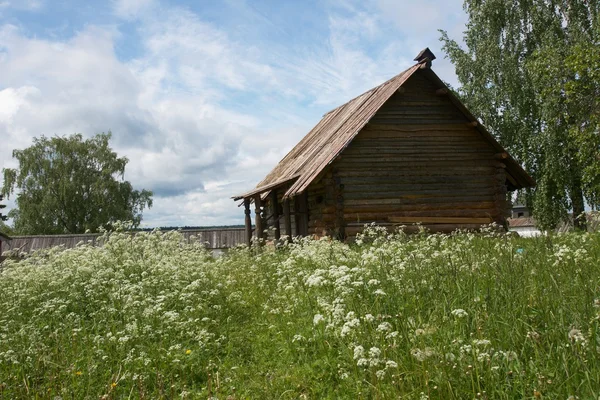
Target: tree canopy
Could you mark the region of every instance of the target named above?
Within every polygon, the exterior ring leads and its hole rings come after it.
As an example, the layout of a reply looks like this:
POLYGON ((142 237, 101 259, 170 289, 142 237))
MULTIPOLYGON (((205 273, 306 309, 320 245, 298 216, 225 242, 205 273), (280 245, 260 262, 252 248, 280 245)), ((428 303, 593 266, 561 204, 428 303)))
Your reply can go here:
POLYGON ((116 220, 132 221, 136 227, 141 222, 143 209, 152 206, 152 192, 147 190, 134 190, 130 182, 124 180, 124 173, 128 159, 117 155, 109 146, 110 132, 84 140, 81 134, 76 134, 66 137, 34 138, 33 145, 23 150, 13 150, 13 157, 18 160, 19 168, 3 168, 4 182, 0 193, 7 196, 16 193, 17 208, 10 211, 9 215, 13 220, 15 231, 20 234, 47 234, 96 232, 102 227, 110 227, 116 220))
MULTIPOLYGON (((537 222, 543 228, 552 228, 565 218, 571 209, 576 217, 584 212, 586 203, 592 207, 600 206, 600 2, 581 0, 465 0, 464 7, 469 19, 464 36, 464 47, 442 30, 444 49, 455 66, 461 86, 457 92, 467 105, 514 155, 523 163, 537 181, 537 187, 519 195, 533 210, 537 222)), ((584 222, 580 219, 575 226, 582 226, 584 222)))

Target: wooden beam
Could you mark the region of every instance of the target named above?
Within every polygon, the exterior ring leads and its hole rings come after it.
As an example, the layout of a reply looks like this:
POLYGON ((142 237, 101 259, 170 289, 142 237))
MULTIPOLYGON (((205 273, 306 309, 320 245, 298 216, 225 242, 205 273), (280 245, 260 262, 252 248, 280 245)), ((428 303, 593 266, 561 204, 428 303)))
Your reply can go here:
POLYGON ((303 236, 308 236, 309 215, 308 204, 308 196, 306 190, 300 194, 298 199, 300 204, 300 218, 301 224, 300 234, 303 236))
POLYGON ((280 238, 280 229, 279 212, 279 208, 277 190, 273 189, 270 194, 270 201, 273 208, 273 213, 272 213, 274 224, 274 233, 275 239, 277 242, 280 238))
POLYGON ((439 88, 441 89, 437 89, 435 93, 439 96, 447 95, 449 91, 448 90, 447 88, 439 88))
POLYGON ((478 125, 478 121, 470 121, 472 122, 468 122, 466 125, 470 127, 477 127, 478 125))
POLYGON ((255 222, 256 238, 259 239, 263 239, 264 237, 263 227, 262 214, 261 216, 262 210, 262 200, 260 194, 256 194, 254 198, 255 208, 255 222))
POLYGON ((337 175, 337 171, 335 170, 333 171, 332 180, 333 190, 335 206, 336 211, 335 212, 336 216, 335 221, 335 227, 337 231, 337 239, 342 240, 342 241, 346 239, 345 229, 344 208, 344 186, 341 182, 341 178, 337 175))
POLYGON ((412 223, 435 224, 487 224, 492 222, 492 218, 482 217, 478 218, 474 217, 410 217, 406 216, 404 217, 389 217, 388 220, 395 223, 412 223))
POLYGON ((287 198, 283 200, 283 205, 284 221, 285 233, 288 237, 288 240, 291 241, 293 236, 292 229, 291 221, 290 208, 290 200, 287 198))
POLYGON ((499 160, 503 160, 508 158, 508 153, 506 152, 500 152, 502 153, 498 153, 494 154, 494 157, 499 160))
POLYGON ((246 243, 249 247, 251 244, 252 233, 251 218, 250 202, 249 198, 245 198, 244 200, 245 226, 245 233, 246 243))
POLYGON ((300 196, 298 195, 294 197, 294 216, 295 228, 295 232, 294 236, 302 236, 300 227, 301 223, 301 213, 300 200, 300 196))

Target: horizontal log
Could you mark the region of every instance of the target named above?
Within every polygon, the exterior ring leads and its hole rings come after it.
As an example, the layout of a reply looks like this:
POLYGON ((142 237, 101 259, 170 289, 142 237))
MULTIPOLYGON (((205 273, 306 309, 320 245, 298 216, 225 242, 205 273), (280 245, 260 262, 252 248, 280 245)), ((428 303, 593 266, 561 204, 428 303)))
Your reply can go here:
POLYGON ((445 131, 466 131, 474 134, 478 134, 477 130, 467 128, 465 124, 460 123, 460 124, 453 123, 445 124, 441 124, 436 121, 436 123, 422 124, 404 124, 400 125, 396 124, 390 124, 370 122, 366 124, 362 131, 363 132, 375 132, 391 130, 392 131, 412 132, 445 131))
MULTIPOLYGON (((490 210, 487 212, 471 213, 473 212, 452 213, 449 215, 443 212, 429 213, 421 213, 425 215, 406 216, 401 213, 373 213, 351 214, 344 214, 343 218, 346 224, 353 223, 363 223, 366 221, 389 221, 389 217, 396 217, 401 218, 405 217, 410 218, 415 218, 415 220, 410 222, 411 223, 417 222, 422 218, 450 217, 484 219, 492 221, 504 217, 504 213, 497 210, 490 210)), ((325 214, 321 219, 324 224, 334 224, 337 218, 335 215, 325 214)))
POLYGON ((363 156, 371 156, 379 154, 382 155, 389 155, 403 157, 430 159, 437 159, 441 156, 450 156, 454 158, 465 157, 475 157, 479 159, 495 159, 492 152, 488 149, 484 147, 449 147, 437 147, 433 146, 423 147, 418 146, 394 147, 387 147, 383 148, 362 146, 361 148, 357 146, 346 150, 341 158, 363 156))
POLYGON ((503 160, 508 158, 508 156, 509 156, 507 152, 500 152, 502 153, 498 153, 494 154, 494 157, 499 160, 503 160))
MULTIPOLYGON (((459 217, 485 218, 486 217, 491 218, 498 214, 498 210, 492 208, 490 209, 458 209, 436 210, 414 211, 394 211, 372 212, 368 213, 366 212, 356 213, 344 212, 344 217, 348 222, 352 221, 372 219, 384 219, 387 217, 459 217)), ((323 214, 323 218, 327 218, 328 214, 323 214)))
POLYGON ((382 157, 379 159, 372 157, 359 159, 351 157, 344 157, 335 164, 341 169, 359 166, 366 169, 374 169, 384 165, 388 165, 393 168, 404 168, 408 169, 417 168, 428 168, 432 173, 443 168, 456 167, 454 168, 487 167, 492 166, 497 168, 501 167, 498 162, 492 159, 450 159, 450 158, 438 160, 412 160, 392 159, 388 157, 382 157))
POLYGON ((381 109, 371 121, 376 124, 377 119, 384 118, 413 119, 423 118, 431 123, 435 123, 438 120, 458 119, 466 121, 466 118, 459 111, 448 108, 432 107, 387 107, 386 109, 381 109))
POLYGON ((427 118, 423 117, 422 119, 414 117, 415 118, 402 118, 398 117, 396 118, 386 117, 385 115, 381 116, 376 115, 370 120, 374 123, 389 124, 400 124, 423 125, 429 125, 433 122, 438 124, 457 125, 465 126, 466 118, 462 117, 440 119, 432 118, 427 118))
POLYGON ((412 184, 434 184, 453 183, 457 184, 468 183, 485 182, 490 181, 495 182, 500 180, 503 176, 497 174, 483 173, 475 174, 464 171, 465 173, 458 175, 444 175, 441 170, 438 176, 430 175, 420 175, 405 173, 402 171, 380 171, 350 170, 339 172, 343 184, 356 183, 354 184, 383 183, 412 184))
POLYGON ((424 107, 447 108, 452 108, 453 106, 448 102, 442 99, 434 98, 427 98, 423 100, 416 100, 413 98, 408 98, 404 95, 403 97, 393 98, 387 101, 382 109, 389 107, 424 107))
POLYGON ((488 166, 491 161, 493 166, 501 167, 491 154, 478 152, 460 153, 430 153, 426 154, 420 153, 387 153, 381 152, 379 155, 375 152, 358 154, 350 152, 341 158, 342 163, 355 162, 365 162, 369 163, 374 162, 378 163, 387 162, 394 163, 395 166, 397 162, 407 163, 416 162, 428 163, 429 162, 454 162, 458 163, 469 162, 485 162, 488 166))
POLYGON ((391 198, 387 199, 353 199, 345 198, 345 206, 356 206, 379 205, 398 205, 419 203, 423 204, 428 203, 432 204, 437 203, 443 203, 450 202, 454 203, 467 202, 475 202, 479 201, 486 202, 490 201, 490 196, 482 195, 462 196, 458 194, 454 196, 430 196, 424 195, 416 197, 391 198))
POLYGON ((493 199, 497 192, 495 188, 483 188, 479 189, 473 189, 463 190, 459 192, 450 189, 444 190, 433 189, 429 190, 425 189, 408 191, 390 191, 373 193, 368 191, 345 191, 344 198, 348 200, 379 200, 386 201, 395 199, 420 200, 427 202, 431 199, 440 197, 447 198, 484 197, 488 199, 493 199))
MULTIPOLYGON (((480 224, 451 224, 429 225, 423 224, 422 227, 433 233, 451 233, 459 229, 464 230, 479 230, 483 226, 480 224)), ((386 226, 379 224, 377 225, 383 226, 390 232, 394 232, 401 229, 404 233, 415 233, 419 232, 421 228, 416 225, 403 226, 402 229, 400 225, 394 226, 386 226)), ((345 228, 346 233, 348 237, 353 237, 364 231, 364 227, 356 226, 350 226, 345 228)))
POLYGON ((459 187, 456 182, 442 183, 431 183, 427 184, 415 183, 403 183, 393 182, 389 183, 375 182, 362 182, 348 178, 344 178, 344 193, 367 193, 377 197, 380 193, 397 192, 408 194, 420 193, 421 191, 432 192, 465 192, 482 190, 491 191, 498 194, 499 190, 498 184, 491 180, 475 182, 470 181, 466 182, 461 182, 459 187))
POLYGON ((403 224, 410 223, 437 224, 488 224, 492 222, 492 219, 488 217, 482 217, 478 218, 470 217, 444 217, 436 216, 428 217, 424 216, 410 217, 411 216, 393 217, 387 217, 390 222, 403 224))
POLYGON ((359 134, 350 145, 348 148, 359 147, 400 148, 413 146, 426 147, 465 147, 486 148, 492 151, 496 151, 490 143, 485 141, 482 137, 472 136, 453 136, 451 135, 427 136, 411 133, 403 133, 404 137, 395 136, 377 137, 373 135, 370 136, 359 134))
POLYGON ((380 130, 378 131, 370 130, 364 130, 359 133, 359 139, 377 139, 392 138, 396 140, 412 140, 434 138, 438 138, 436 140, 442 141, 443 138, 457 138, 461 140, 471 140, 482 139, 476 131, 440 129, 442 130, 425 129, 421 131, 380 130))
MULTIPOLYGON (((369 213, 375 213, 388 212, 386 213, 413 211, 446 210, 493 210, 497 206, 495 202, 490 200, 487 201, 483 200, 481 201, 452 201, 432 203, 419 203, 419 202, 400 204, 369 204, 371 205, 360 204, 350 205, 346 202, 344 206, 344 214, 369 213)), ((326 206, 321 209, 323 214, 331 213, 335 213, 335 207, 331 206, 326 206)))
POLYGON ((449 92, 447 88, 440 88, 435 91, 435 94, 439 96, 447 95, 449 92))

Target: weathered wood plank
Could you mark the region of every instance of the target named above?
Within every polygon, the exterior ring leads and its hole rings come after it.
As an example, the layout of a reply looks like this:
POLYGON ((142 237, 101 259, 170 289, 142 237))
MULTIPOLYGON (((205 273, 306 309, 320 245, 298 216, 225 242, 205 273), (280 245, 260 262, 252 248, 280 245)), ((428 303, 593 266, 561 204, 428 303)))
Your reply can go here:
POLYGON ((388 218, 389 221, 395 223, 413 223, 436 224, 488 224, 492 222, 491 218, 484 217, 480 218, 468 217, 447 217, 435 216, 431 217, 421 216, 414 217, 408 216, 399 216, 397 217, 393 216, 388 218))

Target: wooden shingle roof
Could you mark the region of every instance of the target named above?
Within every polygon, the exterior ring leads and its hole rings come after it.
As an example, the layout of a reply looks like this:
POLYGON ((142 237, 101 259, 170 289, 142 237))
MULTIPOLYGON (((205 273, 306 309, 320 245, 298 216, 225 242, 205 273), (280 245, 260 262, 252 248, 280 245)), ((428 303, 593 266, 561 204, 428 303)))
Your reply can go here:
MULTIPOLYGON (((444 83, 428 68, 431 56, 422 60, 389 80, 325 114, 321 120, 279 163, 253 190, 233 197, 235 199, 250 198, 258 194, 264 194, 277 187, 291 185, 285 193, 284 198, 293 197, 303 192, 324 170, 330 163, 334 161, 391 96, 417 71, 422 68, 428 71, 439 86, 448 90, 444 83)), ((509 154, 506 159, 502 160, 507 166, 506 170, 515 188, 535 186, 535 182, 509 154)), ((504 149, 481 124, 475 124, 476 128, 499 152, 506 153, 504 149)), ((477 121, 451 91, 447 91, 449 98, 470 121, 477 121)))

